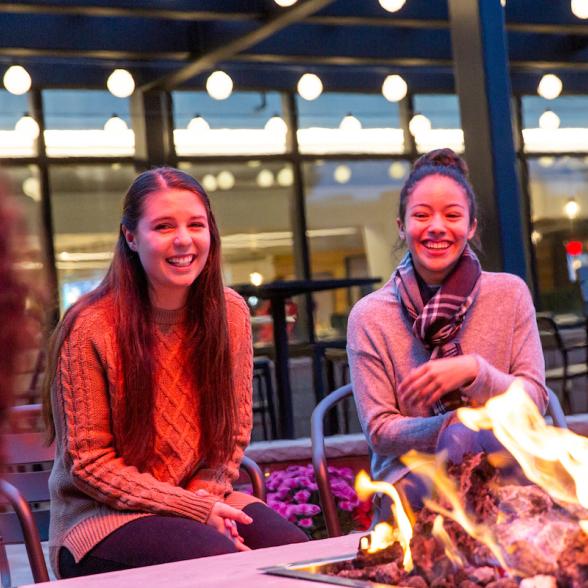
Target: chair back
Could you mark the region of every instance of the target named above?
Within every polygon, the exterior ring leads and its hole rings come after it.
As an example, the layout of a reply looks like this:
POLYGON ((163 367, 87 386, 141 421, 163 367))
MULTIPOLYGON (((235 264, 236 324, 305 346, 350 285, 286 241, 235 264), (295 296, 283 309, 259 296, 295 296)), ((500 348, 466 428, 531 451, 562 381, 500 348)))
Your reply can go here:
POLYGON ((317 404, 312 413, 311 420, 312 461, 319 492, 319 498, 329 537, 336 537, 342 534, 335 501, 330 487, 325 445, 324 425, 325 415, 340 402, 352 395, 352 384, 346 384, 329 394, 317 404))
POLYGON ((248 476, 250 478, 253 490, 253 495, 261 500, 266 501, 266 492, 265 481, 262 470, 255 461, 247 456, 243 456, 241 463, 241 468, 248 476))
POLYGON ((541 344, 544 351, 557 350, 560 354, 565 355, 565 347, 555 319, 548 313, 538 312, 536 318, 540 336, 541 344))
POLYGON ((49 503, 50 498, 48 486, 51 464, 54 458, 54 446, 46 446, 43 432, 27 432, 25 433, 5 433, 1 437, 5 468, 0 484, 0 505, 4 508, 0 515, 0 534, 1 538, 0 561, 0 573, 3 586, 10 586, 10 574, 4 544, 25 543, 31 569, 35 582, 50 581, 40 541, 48 540, 49 520, 50 516, 49 503), (36 503, 37 508, 31 509, 31 503, 36 503))
POLYGON ((546 387, 548 394, 548 399, 547 414, 552 417, 553 424, 555 427, 567 429, 568 425, 566 420, 565 415, 559 400, 555 392, 550 388, 546 387))

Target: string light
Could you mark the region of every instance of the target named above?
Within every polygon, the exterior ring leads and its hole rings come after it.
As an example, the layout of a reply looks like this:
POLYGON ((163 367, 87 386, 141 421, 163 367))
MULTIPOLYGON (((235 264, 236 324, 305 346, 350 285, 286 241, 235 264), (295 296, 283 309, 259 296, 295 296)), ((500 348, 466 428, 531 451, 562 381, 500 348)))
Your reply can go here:
POLYGON ((352 172, 349 166, 343 164, 337 166, 334 171, 334 175, 333 176, 336 182, 342 184, 348 183, 352 176, 352 172))
POLYGON ((560 124, 560 119, 558 115, 550 109, 546 109, 540 117, 539 120, 539 127, 544 130, 555 130, 559 128, 560 124))
POLYGON ((571 0, 571 10, 574 15, 578 18, 583 19, 588 19, 588 0, 571 0))
POLYGON ((250 282, 252 285, 256 286, 260 286, 263 282, 264 279, 262 274, 258 272, 253 272, 249 274, 250 282))
POLYGON ((405 4, 406 0, 379 0, 380 5, 387 11, 392 13, 400 10, 405 4))
POLYGON ((427 132, 431 130, 431 123, 429 119, 424 115, 417 112, 411 119, 409 123, 409 130, 411 134, 415 137, 419 135, 427 132))
POLYGON ((288 129, 286 122, 276 113, 267 121, 264 127, 265 130, 270 133, 279 135, 283 135, 287 133, 288 129))
POLYGON ((31 88, 32 82, 31 77, 25 68, 15 64, 7 69, 3 77, 3 83, 6 89, 11 93, 17 95, 25 94, 31 88))
POLYGON ((323 88, 322 82, 316 74, 308 73, 304 73, 301 77, 297 85, 297 90, 300 96, 306 100, 311 101, 317 99, 322 94, 323 88))
POLYGON ((233 82, 230 76, 225 72, 218 70, 212 73, 207 79, 206 84, 206 89, 210 97, 217 100, 222 100, 226 99, 231 95, 233 88, 233 82))
POLYGON ((216 177, 212 174, 205 174, 202 179, 202 185, 207 192, 215 192, 218 188, 218 182, 216 177))
POLYGON ((292 6, 296 4, 297 0, 274 0, 274 1, 278 6, 283 7, 288 7, 292 6))
POLYGON ((258 186, 263 188, 267 188, 271 187, 274 183, 274 176, 271 170, 266 169, 262 169, 258 174, 256 180, 258 186))
POLYGON ((408 89, 406 81, 399 75, 395 74, 386 77, 382 85, 382 94, 389 102, 397 102, 401 100, 406 96, 408 89))
POLYGON ((17 122, 15 126, 15 130, 24 136, 32 140, 36 139, 40 133, 40 129, 38 124, 36 120, 29 115, 29 113, 25 113, 17 122))
POLYGON ((283 167, 277 174, 276 178, 279 185, 283 187, 289 187, 293 185, 294 181, 294 175, 291 167, 283 167))
POLYGON ((217 177, 218 187, 223 190, 229 190, 234 187, 235 183, 235 178, 233 173, 227 170, 224 170, 219 173, 217 177))
POLYGON ((125 69, 115 69, 110 75, 107 80, 107 87, 111 94, 119 98, 127 98, 135 91, 135 83, 133 77, 130 72, 125 69))
POLYGON ((541 79, 538 85, 537 91, 540 96, 546 99, 551 100, 557 98, 561 94, 563 87, 562 80, 561 82, 560 78, 553 74, 545 74, 541 79))
POLYGON ((105 123, 104 127, 104 131, 114 134, 126 132, 128 129, 127 123, 123 119, 119 117, 114 113, 113 113, 112 117, 105 123))
POLYGON ((580 207, 574 197, 568 199, 568 200, 564 206, 564 212, 567 217, 571 220, 575 219, 580 211, 580 207))

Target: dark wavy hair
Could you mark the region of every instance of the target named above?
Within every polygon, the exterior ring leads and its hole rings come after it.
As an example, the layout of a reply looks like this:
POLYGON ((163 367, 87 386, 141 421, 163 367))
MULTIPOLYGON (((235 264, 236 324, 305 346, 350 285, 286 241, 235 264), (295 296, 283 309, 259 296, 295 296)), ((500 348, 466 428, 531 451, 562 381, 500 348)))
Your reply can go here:
POLYGON ((210 250, 205 266, 188 291, 186 323, 188 363, 195 389, 198 393, 200 437, 200 453, 210 467, 221 464, 230 456, 237 424, 237 408, 234 392, 225 301, 221 271, 220 236, 206 192, 193 177, 175 168, 163 167, 143 172, 134 181, 125 196, 119 235, 111 265, 101 284, 69 309, 58 326, 50 343, 49 363, 43 390, 46 422, 50 439, 55 437, 55 429, 51 414, 50 390, 55 377, 60 348, 81 311, 108 295, 113 296, 115 309, 114 324, 124 382, 124 405, 121 411, 113 411, 112 418, 116 449, 126 462, 144 470, 149 468, 155 434, 154 421, 154 337, 148 280, 137 253, 131 250, 123 234, 123 227, 134 232, 142 215, 145 201, 151 193, 167 188, 186 190, 195 194, 205 205, 210 233, 210 250))
MULTIPOLYGON (((423 155, 416 160, 408 177, 401 190, 399 204, 398 217, 404 224, 408 199, 420 181, 431 175, 440 175, 451 178, 463 188, 467 200, 470 219, 470 227, 478 217, 478 211, 477 200, 472 186, 469 180, 469 170, 466 161, 448 147, 431 151, 423 155)), ((480 248, 479 238, 477 232, 472 239, 473 244, 480 248)))

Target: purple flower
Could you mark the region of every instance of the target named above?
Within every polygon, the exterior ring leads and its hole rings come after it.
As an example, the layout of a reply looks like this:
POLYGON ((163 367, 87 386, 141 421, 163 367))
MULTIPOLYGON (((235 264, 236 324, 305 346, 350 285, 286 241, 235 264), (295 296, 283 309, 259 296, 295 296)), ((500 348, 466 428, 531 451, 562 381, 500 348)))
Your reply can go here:
POLYGON ((310 518, 302 518, 297 521, 297 525, 303 528, 308 528, 312 527, 314 523, 312 519, 310 518))
POLYGON ((291 508, 290 512, 299 516, 311 517, 319 513, 321 510, 319 506, 314 504, 293 504, 288 506, 291 508))
POLYGON ((353 511, 354 507, 354 505, 349 501, 340 501, 338 505, 338 507, 342 510, 349 512, 353 511))
POLYGON ((309 497, 310 499, 311 493, 307 490, 300 490, 294 494, 294 499, 299 503, 308 503, 309 497))

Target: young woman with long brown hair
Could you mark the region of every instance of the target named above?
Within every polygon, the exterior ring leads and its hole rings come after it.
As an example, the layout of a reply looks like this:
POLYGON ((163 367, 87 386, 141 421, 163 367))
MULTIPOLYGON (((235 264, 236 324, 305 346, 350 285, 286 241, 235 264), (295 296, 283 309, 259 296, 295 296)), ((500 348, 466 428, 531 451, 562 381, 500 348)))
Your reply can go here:
POLYGON ((257 499, 232 489, 251 430, 252 343, 248 308, 238 294, 222 285, 219 232, 205 191, 191 176, 172 168, 159 168, 140 174, 126 193, 119 236, 111 266, 102 283, 68 310, 53 336, 45 389, 48 423, 58 451, 50 481, 52 500, 50 543, 52 563, 57 576, 71 577, 306 540, 304 534, 257 499))

